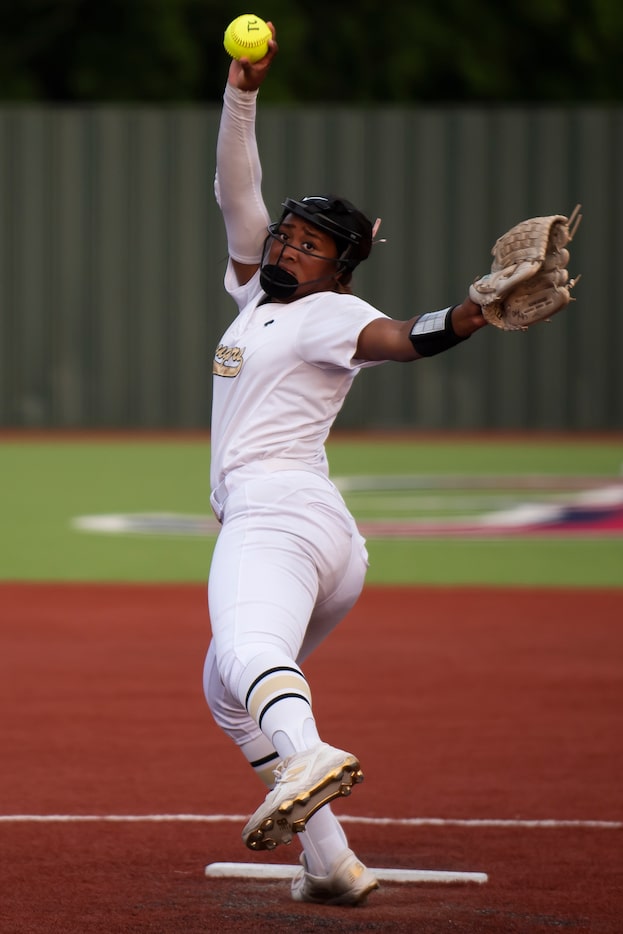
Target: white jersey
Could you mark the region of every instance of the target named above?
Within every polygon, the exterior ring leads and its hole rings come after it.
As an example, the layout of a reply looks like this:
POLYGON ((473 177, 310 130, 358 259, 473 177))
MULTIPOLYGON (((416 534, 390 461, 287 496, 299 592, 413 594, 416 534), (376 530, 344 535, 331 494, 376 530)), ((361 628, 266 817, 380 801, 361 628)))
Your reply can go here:
POLYGON ((282 460, 327 475, 328 469, 324 445, 332 425, 359 370, 375 364, 353 359, 362 329, 374 319, 388 317, 371 305, 353 295, 322 291, 288 303, 266 302, 258 305, 264 294, 259 281, 259 270, 247 284, 238 287, 230 264, 225 279, 225 288, 238 305, 239 314, 224 334, 215 353, 213 368, 213 400, 211 434, 211 487, 216 488, 231 471, 262 460, 282 460))

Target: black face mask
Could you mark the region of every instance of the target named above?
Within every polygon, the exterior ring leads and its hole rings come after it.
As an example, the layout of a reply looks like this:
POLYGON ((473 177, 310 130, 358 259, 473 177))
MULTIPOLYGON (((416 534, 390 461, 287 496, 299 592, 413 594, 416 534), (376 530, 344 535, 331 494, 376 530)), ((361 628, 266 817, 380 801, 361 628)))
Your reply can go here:
POLYGON ((273 264, 267 264, 261 267, 260 276, 260 284, 265 293, 271 298, 278 300, 284 300, 293 296, 299 286, 299 282, 293 274, 282 268, 273 264))

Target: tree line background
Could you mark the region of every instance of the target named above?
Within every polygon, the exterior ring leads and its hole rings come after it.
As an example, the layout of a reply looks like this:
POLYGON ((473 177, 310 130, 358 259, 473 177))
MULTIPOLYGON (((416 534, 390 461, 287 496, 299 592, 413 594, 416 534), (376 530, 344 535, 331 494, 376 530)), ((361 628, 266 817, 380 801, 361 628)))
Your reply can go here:
POLYGON ((211 0, 0 0, 0 101, 19 103, 82 104, 102 102, 212 103, 220 100, 228 61, 221 42, 226 24, 241 12, 252 12, 275 23, 281 48, 278 63, 263 91, 264 101, 336 103, 449 103, 620 102, 623 98, 623 3, 619 0, 416 0, 359 0, 356 5, 327 0, 299 3, 288 0, 274 0, 249 7, 211 0))

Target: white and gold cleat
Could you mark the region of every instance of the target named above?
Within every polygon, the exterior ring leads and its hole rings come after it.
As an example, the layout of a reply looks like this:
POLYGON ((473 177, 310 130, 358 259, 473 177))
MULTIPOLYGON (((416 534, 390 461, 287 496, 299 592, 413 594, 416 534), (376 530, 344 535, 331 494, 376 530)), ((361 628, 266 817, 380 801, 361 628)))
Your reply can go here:
POLYGON ((307 820, 324 805, 337 797, 349 795, 354 785, 364 780, 358 759, 349 753, 322 743, 309 750, 291 755, 282 761, 275 771, 276 781, 274 788, 247 823, 242 832, 243 842, 252 850, 270 850, 281 844, 290 844, 293 834, 304 831, 307 820))
POLYGON ((374 875, 356 856, 351 850, 347 849, 334 863, 329 874, 323 877, 314 876, 307 871, 304 853, 301 856, 302 867, 292 880, 291 887, 292 898, 296 901, 306 902, 318 904, 352 906, 363 904, 370 892, 379 887, 379 883, 374 875))

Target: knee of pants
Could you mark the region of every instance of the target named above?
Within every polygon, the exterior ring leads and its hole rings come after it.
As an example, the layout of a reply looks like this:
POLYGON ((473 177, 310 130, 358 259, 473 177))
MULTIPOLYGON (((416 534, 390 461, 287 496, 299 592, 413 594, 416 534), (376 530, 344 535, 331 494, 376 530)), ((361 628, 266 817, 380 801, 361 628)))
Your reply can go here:
POLYGON ((263 735, 257 725, 248 714, 245 708, 227 688, 221 678, 216 662, 216 655, 211 645, 206 658, 203 677, 204 695, 215 722, 239 747, 263 735))
POLYGON ((265 646, 245 646, 236 650, 232 647, 216 657, 215 666, 218 671, 219 680, 230 697, 235 699, 244 708, 244 694, 246 694, 246 687, 241 685, 242 676, 248 666, 257 656, 265 653, 265 646))
POLYGON ((283 647, 280 639, 270 639, 265 641, 249 642, 228 647, 220 651, 214 651, 214 664, 218 670, 219 677, 226 690, 244 707, 247 691, 255 678, 266 670, 282 665, 289 666, 295 663, 290 651, 283 647))

